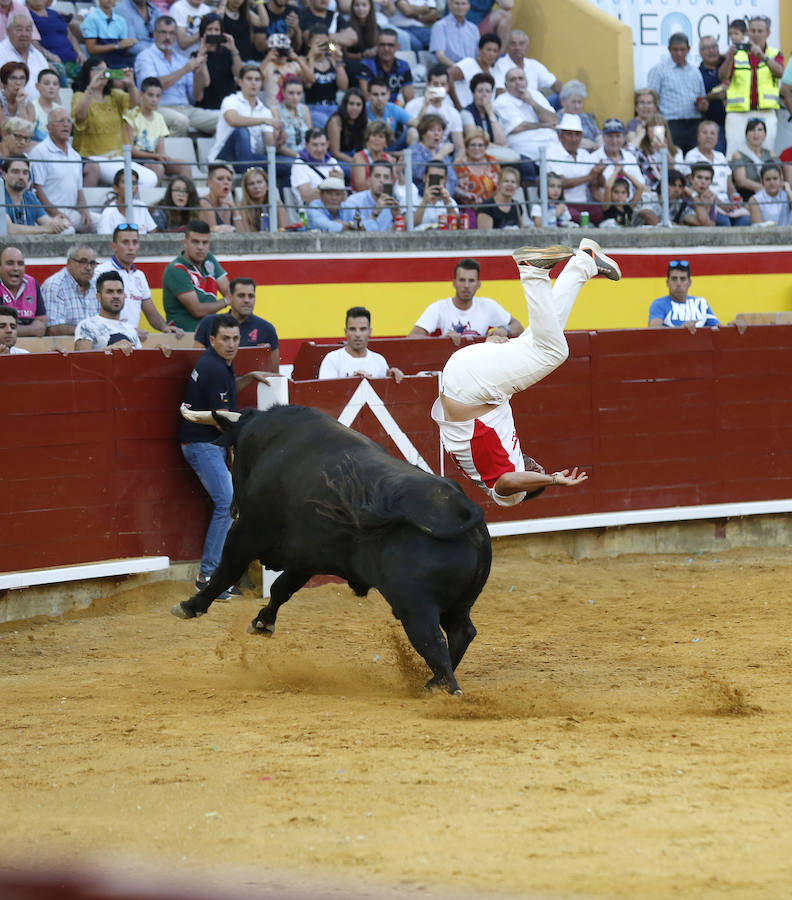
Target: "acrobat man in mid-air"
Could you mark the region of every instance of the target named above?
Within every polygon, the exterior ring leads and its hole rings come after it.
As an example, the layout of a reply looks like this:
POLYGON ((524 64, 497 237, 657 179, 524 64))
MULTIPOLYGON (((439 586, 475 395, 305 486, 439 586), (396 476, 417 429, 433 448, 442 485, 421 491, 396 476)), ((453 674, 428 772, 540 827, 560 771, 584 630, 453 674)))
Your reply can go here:
POLYGON ((529 312, 530 326, 517 338, 491 337, 487 341, 461 348, 450 357, 443 371, 441 392, 432 409, 432 417, 438 425, 443 445, 468 477, 501 506, 511 506, 535 495, 549 485, 575 486, 587 480, 587 474, 575 468, 546 474, 540 465, 522 453, 509 400, 512 395, 533 385, 557 368, 567 359, 568 349, 564 329, 579 291, 589 279, 601 274, 615 281, 621 278, 620 268, 593 240, 583 238, 577 251, 563 246, 540 248, 524 247, 514 252, 529 312), (569 260, 553 286, 548 272, 555 264, 569 260))

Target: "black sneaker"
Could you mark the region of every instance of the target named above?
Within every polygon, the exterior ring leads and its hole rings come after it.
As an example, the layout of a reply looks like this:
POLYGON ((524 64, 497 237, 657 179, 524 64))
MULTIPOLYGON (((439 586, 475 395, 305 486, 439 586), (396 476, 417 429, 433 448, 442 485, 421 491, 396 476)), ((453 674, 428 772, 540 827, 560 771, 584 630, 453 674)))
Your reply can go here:
MULTIPOLYGON (((210 578, 199 576, 195 579, 195 586, 198 591, 202 590, 207 584, 210 578)), ((227 590, 221 592, 215 600, 226 601, 231 598, 231 593, 227 590)))
POLYGON ((603 252, 599 244, 591 239, 586 238, 580 241, 579 247, 580 251, 589 254, 592 258, 597 266, 598 274, 603 275, 611 280, 618 281, 621 277, 621 272, 617 263, 603 252))

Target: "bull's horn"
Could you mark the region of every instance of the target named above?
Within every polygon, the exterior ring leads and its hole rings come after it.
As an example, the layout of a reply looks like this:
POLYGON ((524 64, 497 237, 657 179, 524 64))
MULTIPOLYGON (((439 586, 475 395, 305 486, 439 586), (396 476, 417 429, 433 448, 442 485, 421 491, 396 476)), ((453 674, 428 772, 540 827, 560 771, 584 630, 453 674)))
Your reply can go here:
POLYGON ((236 423, 239 419, 242 413, 236 412, 223 410, 219 410, 214 413, 216 417, 224 419, 230 423, 236 423))
POLYGON ((183 403, 180 408, 180 412, 183 417, 189 421, 199 424, 211 425, 215 424, 211 411, 198 411, 194 410, 188 405, 183 403))

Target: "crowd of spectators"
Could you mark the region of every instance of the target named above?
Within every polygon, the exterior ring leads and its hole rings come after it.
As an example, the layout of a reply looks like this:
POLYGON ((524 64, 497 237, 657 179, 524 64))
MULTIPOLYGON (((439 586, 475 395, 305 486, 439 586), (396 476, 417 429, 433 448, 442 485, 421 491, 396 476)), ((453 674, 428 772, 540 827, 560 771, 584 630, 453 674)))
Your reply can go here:
POLYGON ((584 111, 588 87, 577 79, 564 83, 540 61, 529 56, 529 35, 511 28, 512 0, 239 0, 221 0, 215 7, 198 0, 153 4, 147 0, 100 0, 87 14, 66 19, 43 0, 12 5, 0 45, 0 147, 9 233, 110 232, 125 218, 122 145, 132 145, 134 219, 141 232, 182 230, 197 215, 215 232, 302 228, 381 231, 404 228, 406 197, 411 196, 415 227, 521 228, 542 223, 542 204, 551 224, 611 227, 660 224, 664 170, 670 166, 669 198, 675 224, 728 226, 788 222, 792 147, 776 148, 779 115, 792 118, 792 67, 768 41, 772 22, 761 14, 730 23, 728 48, 707 35, 699 41, 700 66, 689 62, 689 40, 683 33, 670 36, 667 55, 649 71, 647 87, 635 92, 635 118, 626 123, 604 111, 584 111), (167 153, 166 138, 211 136, 207 188, 193 182, 192 164, 167 153), (400 49, 426 54, 425 85, 397 53, 400 49), (107 186, 105 208, 89 209, 83 189, 107 186), (276 152, 277 183, 270 186, 266 162, 271 146, 276 152), (540 203, 539 157, 546 158, 547 198, 540 203), (163 196, 144 204, 138 189, 159 189, 163 196), (404 150, 410 147, 412 183, 407 186, 404 150), (277 222, 270 222, 270 198, 278 205, 277 222), (71 85, 71 101, 61 102, 60 90, 71 85), (256 177, 239 183, 251 168, 256 177))

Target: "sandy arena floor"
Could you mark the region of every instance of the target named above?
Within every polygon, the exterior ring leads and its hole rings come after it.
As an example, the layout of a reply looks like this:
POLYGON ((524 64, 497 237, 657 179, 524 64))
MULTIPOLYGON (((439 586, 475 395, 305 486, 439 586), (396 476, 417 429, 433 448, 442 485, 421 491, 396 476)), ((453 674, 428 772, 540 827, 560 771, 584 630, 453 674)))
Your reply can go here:
POLYGON ((546 897, 652 898, 782 898, 792 891, 792 559, 780 550, 587 561, 526 560, 518 538, 498 542, 492 576, 472 615, 480 633, 457 672, 465 697, 422 696, 426 673, 379 594, 360 600, 339 584, 303 591, 282 609, 274 638, 248 636, 244 628, 261 604, 252 598, 216 605, 199 621, 179 621, 167 610, 190 593, 189 585, 172 582, 117 593, 89 610, 64 617, 0 626, 0 804, 2 869, 33 859, 121 855, 131 869, 138 859, 166 864, 177 876, 241 865, 262 886, 272 878, 375 884, 374 896, 389 896, 394 885, 420 889, 427 898, 454 892, 546 897))

